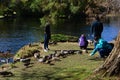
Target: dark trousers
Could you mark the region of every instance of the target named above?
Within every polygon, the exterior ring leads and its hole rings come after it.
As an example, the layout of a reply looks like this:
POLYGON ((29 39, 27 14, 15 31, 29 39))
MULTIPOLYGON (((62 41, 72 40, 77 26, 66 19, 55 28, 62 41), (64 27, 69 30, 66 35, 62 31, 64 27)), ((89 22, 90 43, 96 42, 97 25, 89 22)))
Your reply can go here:
POLYGON ((98 50, 100 55, 100 57, 104 58, 105 57, 109 56, 109 55, 112 50, 114 46, 114 44, 113 43, 109 43, 109 44, 111 47, 111 49, 104 49, 106 48, 98 50))
POLYGON ((101 37, 101 33, 94 33, 94 37, 93 35, 94 41, 94 49, 97 44, 97 42, 101 37), (97 40, 97 41, 96 42, 96 40, 97 40))
POLYGON ((49 38, 48 37, 46 33, 44 36, 44 49, 48 49, 49 38))
POLYGON ((108 54, 112 51, 109 49, 105 50, 107 49, 100 49, 99 52, 101 58, 105 58, 106 57, 110 55, 108 54))
POLYGON ((80 49, 87 49, 87 47, 85 46, 80 46, 80 49))

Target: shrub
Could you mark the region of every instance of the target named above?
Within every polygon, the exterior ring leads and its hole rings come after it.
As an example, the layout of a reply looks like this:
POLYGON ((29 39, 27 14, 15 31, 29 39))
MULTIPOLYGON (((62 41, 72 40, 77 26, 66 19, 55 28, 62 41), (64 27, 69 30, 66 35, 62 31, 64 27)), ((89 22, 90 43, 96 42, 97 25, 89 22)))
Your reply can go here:
POLYGON ((78 37, 66 35, 60 34, 54 34, 51 36, 51 40, 49 41, 62 42, 68 42, 66 41, 70 42, 74 42, 78 41, 78 37))

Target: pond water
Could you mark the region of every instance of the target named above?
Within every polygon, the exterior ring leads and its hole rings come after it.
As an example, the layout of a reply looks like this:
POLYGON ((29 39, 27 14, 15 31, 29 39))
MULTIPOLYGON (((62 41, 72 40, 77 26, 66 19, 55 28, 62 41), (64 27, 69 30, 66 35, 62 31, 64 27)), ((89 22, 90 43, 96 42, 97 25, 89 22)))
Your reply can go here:
MULTIPOLYGON (((44 32, 43 33, 44 28, 39 26, 41 25, 40 24, 39 19, 29 18, 23 18, 25 19, 21 18, 23 19, 0 19, 0 51, 6 51, 8 49, 12 50, 13 53, 16 53, 17 51, 18 50, 25 45, 33 42, 37 42, 41 40, 42 38, 43 40, 44 32)), ((54 26, 51 27, 51 31, 54 35, 54 33, 58 33, 62 34, 71 35, 79 37, 81 35, 79 34, 86 33, 84 34, 89 35, 90 33, 90 24, 86 24, 86 21, 85 20, 81 21, 82 20, 78 21, 66 22, 63 24, 61 24, 54 26)), ((105 40, 110 41, 111 41, 116 38, 117 35, 120 29, 120 17, 107 17, 104 23, 104 32, 103 30, 102 36, 105 40)))

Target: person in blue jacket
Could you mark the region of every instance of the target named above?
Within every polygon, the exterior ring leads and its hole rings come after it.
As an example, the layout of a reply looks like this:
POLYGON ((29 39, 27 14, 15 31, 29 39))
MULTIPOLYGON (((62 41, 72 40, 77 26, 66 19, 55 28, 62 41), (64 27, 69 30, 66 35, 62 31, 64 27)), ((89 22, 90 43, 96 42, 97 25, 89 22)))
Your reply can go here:
POLYGON ((114 45, 112 43, 108 43, 108 42, 100 38, 99 40, 98 38, 98 41, 94 49, 90 54, 91 57, 93 55, 98 51, 101 58, 103 58, 107 57, 112 50, 114 45))

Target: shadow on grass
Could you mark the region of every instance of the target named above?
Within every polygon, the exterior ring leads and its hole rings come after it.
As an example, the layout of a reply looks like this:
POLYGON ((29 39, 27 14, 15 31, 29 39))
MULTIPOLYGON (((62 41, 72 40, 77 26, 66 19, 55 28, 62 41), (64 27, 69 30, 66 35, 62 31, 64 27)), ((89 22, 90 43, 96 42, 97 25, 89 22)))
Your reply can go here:
POLYGON ((93 58, 89 58, 88 60, 100 61, 105 61, 105 58, 95 57, 93 58))
POLYGON ((43 71, 39 73, 38 74, 35 70, 33 73, 26 72, 21 74, 22 76, 23 77, 20 79, 24 80, 28 80, 26 79, 33 80, 64 80, 68 79, 69 80, 69 79, 74 80, 79 80, 81 79, 77 77, 76 79, 76 76, 81 75, 86 72, 86 69, 74 69, 70 70, 59 68, 54 68, 54 70, 52 71, 47 70, 49 71, 43 71))
POLYGON ((95 48, 87 48, 87 50, 93 50, 95 48))

